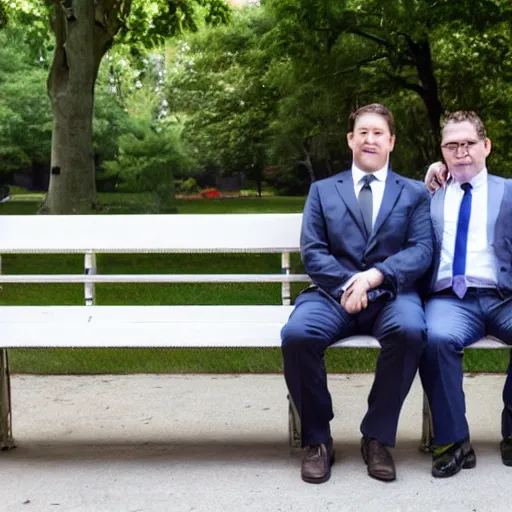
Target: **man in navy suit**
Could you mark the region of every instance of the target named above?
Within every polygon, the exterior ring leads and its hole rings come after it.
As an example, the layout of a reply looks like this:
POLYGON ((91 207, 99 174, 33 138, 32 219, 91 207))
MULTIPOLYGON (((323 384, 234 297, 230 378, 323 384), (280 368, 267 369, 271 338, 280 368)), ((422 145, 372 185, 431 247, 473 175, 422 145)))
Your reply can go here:
POLYGON ((429 213, 429 195, 422 184, 395 174, 389 167, 389 155, 394 148, 395 132, 393 115, 384 105, 372 104, 359 109, 350 116, 348 144, 353 154, 352 169, 312 184, 304 210, 301 237, 301 252, 303 263, 314 285, 300 294, 288 322, 282 329, 282 349, 287 386, 300 416, 303 447, 306 451, 301 470, 302 479, 313 484, 329 480, 334 457, 333 443, 330 432, 330 421, 333 417, 331 398, 327 386, 324 353, 329 346, 343 338, 360 333, 371 334, 378 338, 382 348, 378 359, 374 383, 368 398, 368 410, 361 424, 362 439, 361 452, 371 477, 390 482, 396 478, 395 466, 387 447, 394 446, 400 409, 413 381, 426 340, 426 328, 422 303, 416 288, 417 281, 428 269, 432 261, 433 245, 431 223, 429 213))
MULTIPOLYGON (((464 349, 486 335, 493 335, 512 346, 512 181, 488 173, 485 161, 491 150, 491 144, 481 120, 474 112, 458 111, 447 115, 444 121, 442 133, 442 152, 447 167, 427 175, 427 185, 432 179, 445 183, 447 177, 442 171, 449 171, 449 179, 431 198, 431 212, 436 244, 430 295, 425 306, 428 335, 428 343, 420 364, 420 373, 432 413, 435 447, 433 456, 432 473, 434 477, 449 477, 459 472, 461 468, 473 468, 476 464, 476 457, 469 439, 469 429, 465 414, 462 360, 464 349)), ((503 464, 512 466, 512 366, 510 364, 503 392, 502 433, 501 452, 503 464)))

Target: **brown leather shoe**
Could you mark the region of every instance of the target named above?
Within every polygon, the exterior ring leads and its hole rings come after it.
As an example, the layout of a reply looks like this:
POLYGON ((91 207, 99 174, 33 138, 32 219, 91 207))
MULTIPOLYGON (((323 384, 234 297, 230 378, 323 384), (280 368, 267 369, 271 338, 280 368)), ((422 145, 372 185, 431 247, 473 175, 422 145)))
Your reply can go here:
POLYGON ((364 461, 368 467, 368 474, 372 477, 379 480, 388 482, 396 480, 396 471, 393 459, 387 448, 375 439, 363 437, 361 441, 361 451, 364 461))
POLYGON ((333 447, 333 443, 332 438, 325 444, 306 446, 306 454, 302 460, 301 475, 303 480, 309 483, 323 483, 330 479, 331 471, 331 467, 335 459, 335 453, 333 447))

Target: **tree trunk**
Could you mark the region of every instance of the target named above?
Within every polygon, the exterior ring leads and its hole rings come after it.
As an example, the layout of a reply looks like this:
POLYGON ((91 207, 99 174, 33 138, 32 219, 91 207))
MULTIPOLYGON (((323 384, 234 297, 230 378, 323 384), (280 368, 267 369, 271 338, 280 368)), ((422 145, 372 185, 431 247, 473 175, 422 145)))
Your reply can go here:
POLYGON ((309 177, 311 183, 315 182, 316 178, 313 166, 312 164, 310 152, 305 148, 303 148, 303 149, 305 155, 305 159, 301 161, 299 161, 299 163, 305 166, 308 172, 309 177))
POLYGON ((73 0, 65 9, 64 2, 55 6, 54 28, 56 39, 56 47, 47 85, 53 113, 53 123, 49 188, 46 200, 40 212, 52 214, 74 214, 89 213, 96 205, 96 195, 92 128, 94 104, 94 86, 101 59, 106 50, 98 52, 98 42, 95 24, 94 0, 73 0))
POLYGON ((425 105, 432 129, 433 139, 433 147, 429 149, 430 157, 439 156, 440 152, 439 146, 441 141, 440 132, 440 123, 444 110, 443 106, 439 98, 439 90, 434 71, 429 41, 424 41, 416 43, 411 41, 409 46, 414 56, 416 64, 416 68, 422 88, 421 96, 425 105))
POLYGON ((328 176, 332 176, 333 174, 332 166, 331 163, 331 159, 329 155, 326 159, 326 164, 328 175, 328 176))

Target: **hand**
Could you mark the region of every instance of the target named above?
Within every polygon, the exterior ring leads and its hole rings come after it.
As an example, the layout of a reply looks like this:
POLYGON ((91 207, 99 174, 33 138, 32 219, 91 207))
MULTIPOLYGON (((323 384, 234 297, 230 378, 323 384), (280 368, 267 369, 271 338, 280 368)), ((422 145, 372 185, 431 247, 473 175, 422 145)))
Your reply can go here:
POLYGON ((366 308, 368 304, 367 292, 372 289, 377 287, 384 281, 384 275, 377 269, 373 268, 369 270, 355 275, 353 280, 349 287, 342 295, 340 303, 343 308, 350 314, 355 314, 366 308))
POLYGON ((435 162, 430 165, 427 171, 424 181, 425 185, 429 191, 434 192, 443 186, 446 182, 449 176, 448 170, 445 164, 441 162, 435 162))
POLYGON ((354 281, 350 287, 346 290, 342 296, 341 302, 341 306, 350 314, 355 314, 366 308, 368 305, 368 301, 367 292, 362 289, 361 283, 354 281))

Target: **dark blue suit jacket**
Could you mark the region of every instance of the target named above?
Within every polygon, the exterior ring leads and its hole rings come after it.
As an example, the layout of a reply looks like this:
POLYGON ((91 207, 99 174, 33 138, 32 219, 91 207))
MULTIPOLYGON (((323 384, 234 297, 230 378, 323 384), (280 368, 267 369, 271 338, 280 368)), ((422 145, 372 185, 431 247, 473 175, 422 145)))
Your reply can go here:
POLYGON ((381 206, 372 232, 368 238, 355 193, 351 171, 345 171, 332 177, 313 183, 307 199, 304 211, 301 236, 301 254, 306 271, 316 286, 338 301, 341 297, 343 284, 356 273, 375 267, 384 274, 385 280, 382 286, 393 294, 416 289, 416 282, 429 269, 433 254, 433 236, 430 215, 430 197, 422 183, 400 176, 389 169, 381 206))

